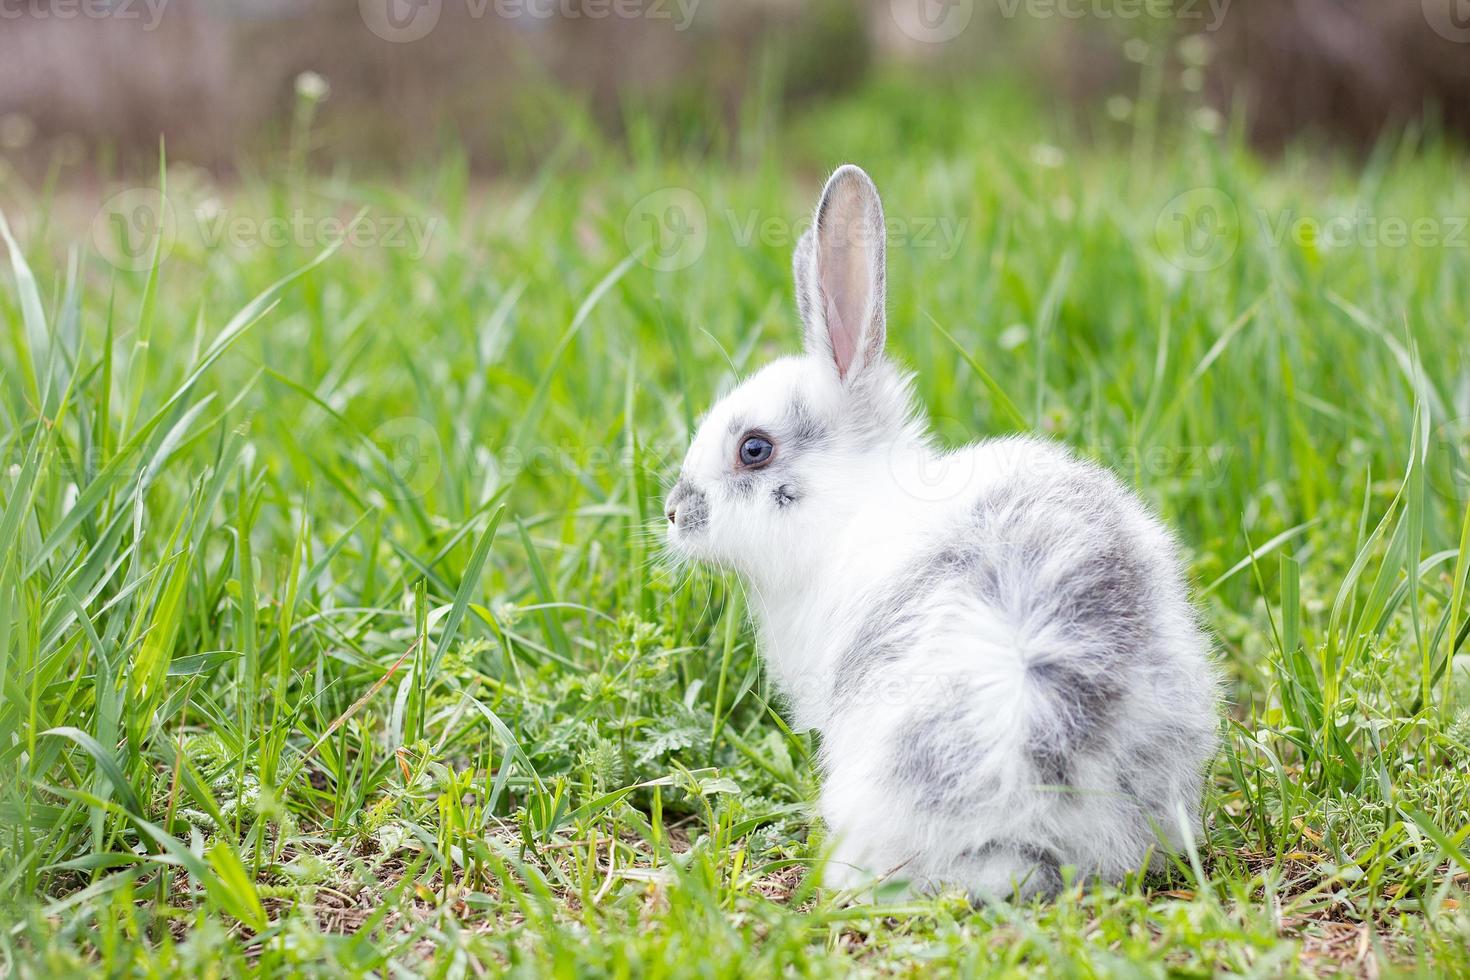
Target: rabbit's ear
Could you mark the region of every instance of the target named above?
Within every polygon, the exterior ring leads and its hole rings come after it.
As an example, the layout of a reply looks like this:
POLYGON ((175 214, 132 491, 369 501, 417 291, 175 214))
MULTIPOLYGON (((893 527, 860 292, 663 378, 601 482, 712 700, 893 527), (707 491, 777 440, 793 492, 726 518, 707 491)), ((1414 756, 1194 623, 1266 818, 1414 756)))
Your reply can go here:
POLYGON ((861 168, 845 164, 830 177, 817 207, 812 228, 803 235, 793 256, 798 307, 805 326, 806 350, 831 360, 841 380, 847 381, 882 354, 886 332, 885 298, 885 229, 881 201, 874 183, 861 168))

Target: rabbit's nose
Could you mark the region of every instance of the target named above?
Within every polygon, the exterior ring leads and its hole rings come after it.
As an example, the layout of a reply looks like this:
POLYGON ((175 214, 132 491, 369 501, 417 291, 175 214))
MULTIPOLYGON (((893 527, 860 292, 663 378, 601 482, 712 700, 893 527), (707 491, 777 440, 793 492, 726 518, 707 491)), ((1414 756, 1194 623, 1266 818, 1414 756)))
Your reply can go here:
POLYGON ((689 492, 689 484, 681 477, 665 497, 664 506, 665 515, 671 525, 677 525, 678 510, 681 502, 685 499, 689 492))
POLYGON ((665 514, 672 525, 682 531, 694 531, 701 527, 708 521, 708 504, 705 495, 692 484, 681 478, 665 500, 665 514))

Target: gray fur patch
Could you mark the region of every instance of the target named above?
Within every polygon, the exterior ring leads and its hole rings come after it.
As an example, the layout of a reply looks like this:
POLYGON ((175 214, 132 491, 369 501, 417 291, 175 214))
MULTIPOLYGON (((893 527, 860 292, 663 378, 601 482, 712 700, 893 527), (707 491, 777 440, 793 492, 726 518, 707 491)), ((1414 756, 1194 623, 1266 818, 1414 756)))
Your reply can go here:
POLYGON ((1058 593, 1063 601, 1061 612, 1081 637, 1109 651, 1126 656, 1129 651, 1144 651, 1152 637, 1152 578, 1136 554, 1118 545, 1115 538, 1090 554, 1058 583, 1058 593))
POLYGON ((1053 785, 1069 785, 1076 757, 1087 752, 1090 742, 1099 737, 1117 714, 1124 692, 1120 679, 1109 673, 1091 671, 1075 663, 1060 659, 1027 664, 1027 682, 1040 693, 1045 706, 1037 710, 1031 718, 1028 752, 1042 782, 1053 785))
POLYGON ((1031 843, 1007 840, 991 840, 977 847, 968 848, 961 852, 961 860, 980 860, 1002 853, 1016 854, 1034 863, 1048 865, 1059 870, 1061 862, 1055 852, 1043 846, 1031 843))
POLYGON ((966 726, 966 692, 951 692, 949 704, 931 712, 915 713, 903 724, 895 735, 889 764, 894 787, 912 800, 915 805, 932 812, 959 815, 976 810, 998 793, 999 787, 992 777, 977 781, 972 761, 983 751, 972 730, 966 726))
POLYGON ((732 494, 738 497, 745 498, 751 497, 759 487, 762 481, 761 471, 738 471, 730 477, 729 484, 732 494))
POLYGON ((680 531, 692 533, 701 529, 708 523, 709 509, 707 497, 703 492, 682 478, 670 493, 666 501, 666 510, 671 511, 675 514, 677 527, 680 531))
POLYGON ((859 700, 872 672, 903 657, 915 642, 924 614, 924 601, 937 587, 958 582, 965 591, 995 608, 1024 633, 1048 632, 1060 639, 1060 647, 1027 663, 1027 682, 1037 701, 1026 720, 1027 752, 1041 784, 1069 786, 1080 758, 1104 751, 1127 694, 1128 675, 1157 660, 1155 576, 1144 555, 1131 549, 1119 492, 1106 475, 1079 470, 1005 483, 976 503, 971 525, 915 563, 875 600, 846 650, 837 659, 833 695, 839 707, 859 700), (1052 557, 1063 549, 1077 558, 1060 566, 1052 557))
POLYGON ((860 694, 868 677, 875 669, 898 660, 916 638, 916 631, 922 617, 922 609, 917 607, 930 580, 921 573, 880 598, 865 616, 852 641, 836 660, 833 692, 837 705, 842 706, 860 694))
POLYGON ((992 840, 978 847, 968 848, 960 853, 960 863, 982 864, 1009 858, 1013 863, 1026 869, 1017 876, 1016 885, 1028 894, 1051 898, 1060 893, 1064 884, 1061 872, 1061 860, 1055 852, 1047 847, 1029 842, 1005 840, 992 840))
POLYGON ((1120 750, 1115 776, 1121 796, 1160 824, 1173 819, 1168 802, 1172 795, 1171 778, 1176 774, 1160 767, 1160 760, 1187 757, 1188 747, 1200 741, 1200 733, 1178 725, 1165 725, 1149 731, 1143 740, 1130 742, 1120 750))
POLYGON ((1053 479, 1005 485, 979 502, 976 512, 981 534, 993 549, 1009 556, 1010 588, 998 588, 1004 609, 1016 623, 1057 628, 1065 638, 1064 650, 1027 664, 1027 680, 1040 702, 1028 720, 1028 753, 1042 783, 1069 785, 1078 756, 1087 755, 1093 742, 1105 737, 1126 695, 1124 680, 1130 668, 1148 660, 1155 640, 1153 578, 1142 557, 1122 542, 1128 539, 1117 491, 1105 474, 1077 470, 1053 479), (1047 568, 1048 557, 1055 549, 1077 550, 1078 543, 1088 544, 1076 560, 1059 570, 1047 568))
POLYGON ((792 401, 787 413, 789 421, 787 427, 789 431, 788 448, 799 452, 824 448, 831 440, 832 434, 828 425, 814 413, 804 400, 799 397, 792 401))
POLYGON ((857 694, 872 670, 899 659, 916 638, 916 631, 923 618, 922 601, 940 585, 957 579, 965 582, 976 596, 991 603, 997 596, 999 572, 974 543, 962 541, 941 548, 917 560, 869 610, 850 645, 838 658, 834 686, 834 696, 839 705, 857 694))

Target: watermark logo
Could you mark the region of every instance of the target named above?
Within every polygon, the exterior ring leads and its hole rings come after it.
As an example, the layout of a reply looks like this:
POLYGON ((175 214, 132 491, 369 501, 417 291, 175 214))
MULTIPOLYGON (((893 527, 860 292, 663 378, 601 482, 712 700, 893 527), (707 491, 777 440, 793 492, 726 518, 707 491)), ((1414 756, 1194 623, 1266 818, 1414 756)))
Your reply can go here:
POLYGON ((890 0, 890 13, 901 33, 920 43, 942 44, 957 37, 966 29, 974 15, 975 5, 974 0, 890 0))
MULTIPOLYGON (((794 220, 785 215, 767 213, 759 209, 709 208, 697 195, 685 188, 662 188, 638 200, 629 211, 624 222, 624 239, 643 264, 658 271, 684 270, 702 257, 712 234, 729 239, 737 248, 793 249, 810 226, 810 219, 794 220)), ((861 222, 828 231, 837 243, 845 245, 871 245, 881 236, 889 249, 923 250, 947 261, 962 248, 969 226, 969 218, 940 215, 926 216, 890 215, 882 227, 861 222)))
POLYGON ((1470 501, 1470 415, 1450 420, 1436 427, 1432 432, 1428 450, 1427 471, 1430 484, 1439 494, 1452 501, 1470 501))
POLYGON ((151 32, 158 27, 171 0, 0 0, 0 22, 19 19, 68 21, 81 20, 108 20, 140 22, 142 31, 151 32))
POLYGON ((177 241, 178 227, 172 204, 165 199, 159 191, 147 188, 129 188, 110 197, 97 212, 92 225, 93 241, 100 253, 114 266, 125 271, 141 271, 149 268, 156 251, 160 262, 168 256, 177 241))
POLYGON ((1146 19, 1181 24, 1192 24, 1205 33, 1215 31, 1223 24, 1232 0, 997 0, 1002 18, 1013 19, 1020 15, 1033 19, 1051 19, 1133 22, 1146 19))
POLYGON ((703 253, 708 239, 708 222, 704 205, 698 196, 685 188, 662 188, 641 198, 630 211, 624 223, 624 237, 629 248, 640 253, 640 262, 658 271, 674 271, 686 268, 698 260, 703 253))
POLYGON ((1427 23, 1434 32, 1447 40, 1458 43, 1470 43, 1470 0, 1421 0, 1422 12, 1427 23))
POLYGON ((179 210, 153 188, 128 188, 108 198, 94 216, 91 238, 102 257, 119 270, 137 272, 149 269, 156 251, 161 264, 181 244, 208 251, 228 248, 240 251, 297 247, 313 251, 342 246, 353 248, 405 251, 415 259, 423 259, 440 229, 441 219, 436 216, 369 213, 314 213, 302 208, 266 215, 232 210, 213 198, 179 210))
POLYGON ((485 16, 487 9, 497 17, 505 19, 543 21, 555 18, 565 20, 644 19, 654 21, 669 21, 676 32, 686 31, 694 20, 701 0, 466 0, 468 14, 475 19, 485 16))
MULTIPOLYGON (((682 32, 691 27, 701 0, 458 0, 463 6, 463 16, 471 21, 492 18, 520 23, 568 20, 640 19, 670 22, 674 31, 682 32)), ((366 27, 382 40, 398 43, 414 42, 425 37, 437 27, 444 11, 444 0, 359 0, 359 13, 366 27)))
POLYGON ((368 438, 381 457, 366 467, 369 472, 386 472, 387 484, 383 489, 393 500, 417 499, 430 492, 440 477, 443 466, 443 448, 437 432, 427 420, 418 417, 406 416, 387 420, 376 427, 368 438))
MULTIPOLYGON (((931 252, 944 261, 953 258, 962 245, 969 226, 969 219, 964 217, 889 215, 882 229, 882 238, 890 249, 902 248, 931 252)), ((757 245, 776 248, 793 248, 810 225, 810 221, 793 222, 779 216, 764 216, 757 210, 741 212, 727 208, 722 214, 732 240, 741 248, 757 245)), ((880 237, 878 228, 861 221, 845 227, 831 229, 831 240, 841 245, 869 245, 880 237)))
POLYGON ((1181 481, 1194 488, 1210 490, 1221 487, 1229 476, 1235 455, 1235 448, 1225 445, 1209 445, 1177 446, 1155 445, 1151 446, 1095 445, 1082 447, 1088 456, 1127 481, 1146 485, 1171 481, 1181 481))
POLYGON ((383 40, 398 43, 406 43, 420 40, 435 29, 442 13, 442 0, 359 0, 359 12, 364 23, 371 32, 383 40))
POLYGON ((1213 187, 1197 187, 1179 194, 1168 202, 1155 221, 1155 243, 1161 255, 1178 268, 1191 272, 1203 272, 1219 268, 1231 259, 1240 243, 1241 225, 1238 210, 1233 199, 1221 189, 1213 187))
MULTIPOLYGON (((929 503, 937 503, 955 499, 973 490, 977 474, 977 453, 972 450, 939 451, 926 447, 916 447, 908 439, 898 439, 889 446, 887 463, 890 475, 901 492, 913 499, 929 503)), ((932 419, 934 431, 944 436, 955 436, 957 442, 962 444, 973 437, 973 430, 958 420, 935 415, 932 419)))
POLYGON ((1155 224, 1155 241, 1161 255, 1176 267, 1193 273, 1217 269, 1232 258, 1246 232, 1259 247, 1277 250, 1294 248, 1312 253, 1373 249, 1470 250, 1470 216, 1450 213, 1409 215, 1381 214, 1362 206, 1310 215, 1293 208, 1254 208, 1243 213, 1229 195, 1215 187, 1198 187, 1176 196, 1160 211, 1155 224))
POLYGON ((210 205, 193 211, 195 236, 206 249, 229 247, 240 250, 279 249, 293 246, 313 250, 345 245, 357 249, 377 248, 404 251, 417 261, 426 255, 439 226, 439 218, 410 215, 362 215, 351 221, 337 215, 317 215, 298 209, 264 218, 210 205))

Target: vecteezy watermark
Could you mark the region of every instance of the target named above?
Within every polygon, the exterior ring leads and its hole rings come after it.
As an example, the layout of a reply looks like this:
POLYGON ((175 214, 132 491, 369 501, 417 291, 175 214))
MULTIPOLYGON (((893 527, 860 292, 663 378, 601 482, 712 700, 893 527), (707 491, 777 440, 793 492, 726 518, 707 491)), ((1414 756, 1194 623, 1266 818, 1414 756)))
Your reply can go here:
MULTIPOLYGON (((999 16, 1008 20, 1023 18, 1131 22, 1149 19, 1180 25, 1198 32, 1214 32, 1223 24, 1232 0, 995 0, 999 16)), ((975 13, 975 0, 889 0, 890 13, 895 24, 903 34, 920 43, 939 44, 954 40, 970 25, 975 13)))
MULTIPOLYGON (((655 486, 676 472, 689 447, 686 439, 670 436, 637 445, 577 442, 570 439, 521 445, 480 445, 455 451, 454 475, 479 485, 498 486, 517 480, 618 480, 637 469, 655 486)), ((886 450, 890 476, 897 488, 924 502, 941 502, 977 492, 984 481, 997 473, 1021 475, 1029 482, 1066 478, 1076 464, 1046 445, 1020 440, 995 444, 982 456, 969 447, 946 451, 919 450, 911 444, 895 444, 886 450)), ((384 419, 367 432, 341 440, 343 456, 361 472, 363 483, 392 500, 418 499, 430 493, 449 469, 449 454, 435 424, 426 417, 409 415, 384 419)), ((1227 444, 1194 446, 1077 446, 1077 456, 1092 460, 1127 480, 1146 484, 1181 480, 1200 490, 1222 486, 1237 451, 1227 444)), ((1462 418, 1436 428, 1431 446, 1429 471, 1435 488, 1453 499, 1470 500, 1470 418, 1462 418)), ((71 454, 72 462, 80 473, 93 474, 114 459, 108 451, 97 447, 71 454)), ((956 447, 979 437, 975 426, 940 418, 936 427, 942 437, 953 437, 956 447)), ((0 478, 18 478, 25 460, 24 445, 0 453, 0 478)))
POLYGON ((111 196, 98 211, 92 223, 92 239, 100 254, 115 267, 132 272, 149 268, 156 254, 162 263, 182 240, 205 250, 231 248, 239 250, 274 249, 296 246, 314 251, 341 244, 351 248, 403 250, 416 259, 424 258, 441 223, 433 216, 366 213, 354 218, 332 213, 315 214, 299 208, 287 213, 263 216, 229 209, 214 201, 182 211, 152 188, 130 188, 111 196))
POLYGON ((702 0, 358 0, 361 20, 372 33, 386 41, 401 43, 416 41, 428 36, 438 25, 448 4, 463 5, 464 15, 473 20, 493 18, 516 22, 540 22, 554 19, 569 20, 640 19, 669 22, 675 32, 688 30, 702 0))
POLYGON ((702 200, 691 191, 683 188, 671 187, 654 191, 635 203, 624 222, 624 238, 629 247, 640 254, 640 262, 658 271, 674 271, 685 268, 697 261, 704 251, 708 237, 707 215, 702 200))
POLYGON ((1395 215, 1379 216, 1364 207, 1352 212, 1320 217, 1300 214, 1291 208, 1272 213, 1265 209, 1257 209, 1258 222, 1266 241, 1274 247, 1283 247, 1288 241, 1300 247, 1347 248, 1470 248, 1470 235, 1467 231, 1468 217, 1455 215, 1406 217, 1395 215))
MULTIPOLYGON (((973 497, 986 482, 998 477, 1004 483, 1007 474, 1030 483, 1067 480, 1076 466, 1069 455, 1059 453, 1047 444, 1018 440, 940 452, 897 442, 888 451, 888 470, 898 489, 913 499, 933 503, 973 497)), ((1131 482, 1146 484, 1181 480, 1199 489, 1214 489, 1224 484, 1235 451, 1228 445, 1170 446, 1079 445, 1079 454, 1131 482)), ((972 441, 975 436, 974 426, 935 417, 935 429, 943 436, 956 435, 961 443, 972 441)))
MULTIPOLYGON (((976 453, 963 450, 949 451, 914 444, 910 439, 899 439, 891 442, 886 451, 887 470, 897 489, 911 499, 928 503, 937 503, 952 500, 974 491, 977 475, 987 462, 978 458, 976 453)), ((964 443, 973 439, 973 427, 960 420, 937 414, 930 417, 930 426, 939 438, 964 443)))
POLYGON ((1470 249, 1470 214, 1405 215, 1384 214, 1365 207, 1320 214, 1305 213, 1293 208, 1255 208, 1243 217, 1233 198, 1218 187, 1197 187, 1173 197, 1160 212, 1155 223, 1155 242, 1160 252, 1172 265, 1190 272, 1202 272, 1220 268, 1236 253, 1245 231, 1252 231, 1252 241, 1266 248, 1281 249, 1291 246, 1318 251, 1353 249, 1470 249))
POLYGON ((441 476, 444 464, 443 446, 434 426, 424 418, 406 416, 386 420, 375 428, 368 439, 373 451, 363 465, 364 473, 379 473, 386 477, 386 486, 382 488, 392 500, 419 499, 431 491, 441 476))
MULTIPOLYGON (((810 225, 810 220, 794 221, 782 215, 766 214, 757 209, 722 208, 712 213, 698 195, 684 187, 665 187, 638 199, 624 221, 624 241, 645 265, 661 272, 687 268, 702 257, 712 232, 724 234, 739 248, 758 246, 782 249, 793 248, 810 225)), ((890 215, 885 222, 884 236, 887 247, 932 250, 940 259, 951 259, 961 247, 970 219, 947 216, 916 216, 890 215)), ((838 231, 857 238, 876 233, 862 224, 838 231)))
MULTIPOLYGON (((969 219, 946 216, 915 216, 889 215, 885 222, 885 242, 890 247, 902 247, 935 251, 940 259, 950 259, 956 254, 968 229, 969 219)), ((753 244, 779 248, 794 247, 801 235, 809 226, 809 222, 796 223, 774 216, 762 216, 759 211, 749 210, 743 212, 727 209, 723 213, 733 240, 739 247, 748 247, 753 244)), ((866 226, 856 225, 855 237, 861 237, 869 232, 866 226)))
POLYGON ((442 0, 359 0, 359 13, 364 24, 373 34, 387 41, 405 43, 419 40, 428 35, 437 25, 442 12, 442 0))
POLYGON ((114 195, 105 202, 93 220, 92 235, 94 244, 106 260, 117 268, 128 271, 140 271, 149 267, 156 253, 162 261, 172 251, 177 239, 177 220, 174 208, 157 190, 146 188, 130 188, 114 195))
POLYGON ((1470 43, 1470 0, 1421 0, 1422 13, 1427 23, 1434 32, 1447 40, 1458 43, 1470 43))
POLYGON ((140 22, 142 31, 152 31, 158 27, 171 0, 0 0, 0 21, 27 19, 67 21, 86 20, 102 20, 140 22))
POLYGON ((1155 244, 1164 258, 1177 267, 1192 272, 1203 272, 1218 268, 1230 260, 1239 245, 1241 230, 1238 210, 1233 199, 1221 189, 1213 187, 1195 187, 1175 196, 1162 209, 1155 222, 1155 244))
POLYGON ((1437 426, 1432 430, 1426 463, 1426 472, 1431 486, 1446 499, 1458 502, 1470 501, 1470 417, 1458 417, 1437 426))
POLYGON ((996 0, 1001 14, 1006 20, 1022 16, 1037 19, 1059 18, 1069 20, 1089 19, 1128 22, 1149 19, 1172 22, 1205 32, 1216 31, 1223 23, 1233 0, 996 0))
MULTIPOLYGON (((925 709, 952 703, 956 691, 965 689, 972 676, 963 671, 925 670, 905 670, 881 669, 886 665, 878 664, 879 669, 862 673, 863 683, 843 689, 842 702, 845 708, 925 709)), ((783 679, 782 688, 786 696, 796 700, 831 699, 833 692, 833 679, 831 675, 812 671, 803 671, 783 679)))
POLYGON ((888 454, 888 471, 898 489, 909 498, 927 503, 938 503, 958 498, 967 493, 973 493, 977 468, 981 464, 974 452, 938 452, 896 442, 890 446, 888 454))
POLYGON ((239 249, 302 247, 316 249, 342 244, 355 248, 379 248, 405 251, 415 259, 424 258, 439 223, 439 218, 410 215, 364 215, 353 220, 333 215, 314 215, 298 209, 284 215, 261 217, 219 209, 202 209, 194 213, 201 243, 208 248, 227 246, 239 249))
POLYGON ((1192 487, 1209 490, 1223 486, 1236 450, 1226 444, 1189 446, 1098 446, 1082 447, 1087 456, 1130 482, 1149 483, 1174 480, 1187 481, 1192 487))
POLYGON ((912 39, 922 43, 939 44, 953 40, 965 30, 974 16, 976 0, 889 0, 890 12, 894 22, 901 32, 912 39))

